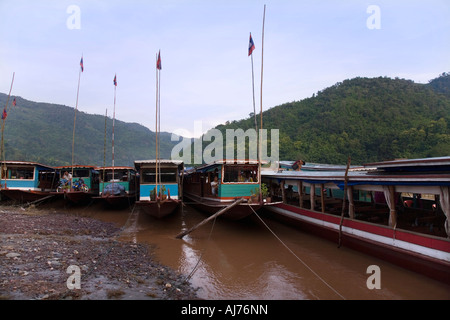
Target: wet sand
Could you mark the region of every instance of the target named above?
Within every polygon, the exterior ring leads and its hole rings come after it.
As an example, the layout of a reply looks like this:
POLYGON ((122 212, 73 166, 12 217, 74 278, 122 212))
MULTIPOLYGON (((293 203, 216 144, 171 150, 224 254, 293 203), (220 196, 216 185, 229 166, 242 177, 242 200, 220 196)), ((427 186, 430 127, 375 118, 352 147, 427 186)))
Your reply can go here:
POLYGON ((56 209, 40 209, 9 206, 0 206, 0 299, 17 300, 48 300, 59 299, 104 300, 111 299, 126 300, 130 299, 155 300, 174 300, 197 299, 196 290, 179 274, 154 259, 152 246, 119 240, 118 238, 125 230, 110 222, 106 222, 65 212, 60 212, 56 209))

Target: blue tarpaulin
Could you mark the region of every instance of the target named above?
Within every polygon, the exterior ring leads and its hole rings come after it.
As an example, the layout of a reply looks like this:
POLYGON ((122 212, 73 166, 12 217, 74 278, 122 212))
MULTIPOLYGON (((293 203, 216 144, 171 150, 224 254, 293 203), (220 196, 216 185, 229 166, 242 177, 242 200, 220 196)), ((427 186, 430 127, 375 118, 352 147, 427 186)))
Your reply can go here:
POLYGON ((109 184, 104 187, 103 194, 115 195, 115 196, 119 195, 123 195, 125 194, 125 190, 124 186, 114 183, 115 184, 111 184, 113 183, 109 184))

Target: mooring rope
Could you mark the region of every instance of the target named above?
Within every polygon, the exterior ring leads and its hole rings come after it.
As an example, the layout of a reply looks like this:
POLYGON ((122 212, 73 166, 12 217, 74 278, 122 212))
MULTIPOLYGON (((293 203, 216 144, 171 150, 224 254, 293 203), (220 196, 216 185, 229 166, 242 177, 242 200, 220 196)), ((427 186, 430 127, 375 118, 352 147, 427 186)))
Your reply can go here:
POLYGON ((203 249, 201 254, 197 262, 192 270, 189 275, 185 278, 184 282, 188 282, 193 275, 197 270, 199 264, 205 252, 210 239, 214 228, 215 223, 217 218, 214 218, 213 221, 211 229, 208 237, 207 242, 204 248, 203 249))
POLYGON ((289 252, 295 256, 298 261, 299 261, 311 272, 328 287, 340 297, 344 300, 347 300, 340 293, 329 284, 318 274, 301 259, 278 237, 262 219, 251 206, 250 207, 258 218, 265 226, 275 237, 289 252))

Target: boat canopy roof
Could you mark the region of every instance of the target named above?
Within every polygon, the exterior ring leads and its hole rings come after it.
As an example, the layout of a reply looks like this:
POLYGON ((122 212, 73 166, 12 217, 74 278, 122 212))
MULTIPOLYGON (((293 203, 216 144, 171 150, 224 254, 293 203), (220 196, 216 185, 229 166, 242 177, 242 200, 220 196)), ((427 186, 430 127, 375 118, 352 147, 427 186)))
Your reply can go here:
POLYGON ((86 165, 72 165, 74 166, 69 165, 67 166, 61 166, 55 167, 56 170, 60 170, 61 173, 63 170, 66 171, 72 170, 72 168, 76 170, 79 169, 85 169, 92 170, 90 171, 94 174, 98 174, 99 173, 96 166, 86 165))
POLYGON ((103 167, 96 167, 96 170, 100 170, 98 171, 105 170, 126 170, 135 171, 135 168, 127 166, 107 166, 103 167))
POLYGON ((158 162, 159 165, 166 167, 176 167, 183 166, 184 162, 181 160, 162 159, 158 160, 154 159, 149 159, 151 160, 135 160, 134 163, 137 170, 141 167, 151 167, 151 168, 155 167, 156 163, 158 162))
POLYGON ((380 170, 395 171, 446 171, 450 171, 450 155, 445 157, 420 158, 418 159, 399 159, 381 162, 377 162, 373 163, 365 164, 364 167, 374 167, 380 170))
POLYGON ((38 169, 46 169, 55 170, 55 167, 53 167, 42 164, 35 162, 24 161, 6 160, 7 161, 2 161, 2 164, 11 165, 29 166, 38 167, 38 169))
MULTIPOLYGON (((382 162, 365 165, 365 170, 358 167, 354 169, 350 168, 347 175, 347 181, 348 185, 396 185, 439 186, 450 186, 450 157, 442 157, 440 158, 417 159, 407 160, 399 160, 382 162)), ((314 184, 334 183, 343 190, 345 182, 345 171, 339 170, 325 170, 320 170, 280 171, 263 171, 261 176, 269 178, 275 178, 281 180, 296 180, 314 184)))
POLYGON ((71 166, 73 165, 60 166, 54 167, 57 169, 63 169, 80 168, 85 168, 94 169, 98 168, 96 166, 88 165, 80 165, 75 164, 75 165, 71 166))
MULTIPOLYGON (((228 159, 225 159, 221 160, 217 160, 211 163, 200 165, 199 166, 194 168, 193 171, 202 172, 210 170, 210 169, 215 167, 219 167, 223 165, 258 165, 259 161, 257 160, 252 160, 228 159)), ((266 164, 269 162, 265 161, 261 161, 261 164, 266 164)))

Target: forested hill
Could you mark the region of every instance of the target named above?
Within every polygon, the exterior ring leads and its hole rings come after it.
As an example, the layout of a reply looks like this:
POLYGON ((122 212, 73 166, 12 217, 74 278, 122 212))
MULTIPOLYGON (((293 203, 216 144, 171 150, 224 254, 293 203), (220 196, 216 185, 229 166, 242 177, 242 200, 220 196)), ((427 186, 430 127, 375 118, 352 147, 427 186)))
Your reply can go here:
MULTIPOLYGON (((352 165, 397 158, 418 158, 450 155, 450 74, 444 73, 427 84, 419 84, 409 80, 382 77, 376 78, 355 78, 338 83, 315 94, 310 98, 277 106, 263 112, 263 124, 265 129, 279 129, 280 137, 280 160, 292 160, 301 159, 310 162, 345 164, 349 155, 352 160, 352 165)), ((232 122, 216 127, 225 133, 225 129, 243 129, 254 128, 254 119, 251 117, 244 120, 232 122)))
MULTIPOLYGON (((10 99, 4 131, 5 160, 34 161, 49 165, 70 165, 72 160, 72 143, 74 119, 74 108, 61 105, 33 102, 16 96, 17 106, 12 106, 13 95, 10 99)), ((106 157, 106 165, 111 165, 112 159, 112 117, 107 117, 106 122, 106 149, 105 145, 105 116, 88 114, 77 109, 75 137, 75 148, 74 163, 78 164, 102 166, 106 157)), ((115 119, 115 165, 121 165, 134 166, 134 160, 155 158, 155 133, 143 126, 136 123, 128 123, 115 119)), ((160 133, 160 145, 161 157, 165 158, 170 156, 172 148, 177 142, 171 142, 171 133, 160 133)), ((0 93, 0 105, 3 109, 6 104, 7 95, 0 93)))
MULTIPOLYGON (((280 160, 294 160, 301 159, 310 162, 345 164, 349 155, 354 165, 397 158, 418 158, 450 155, 450 74, 444 73, 427 84, 419 84, 409 80, 382 77, 376 78, 355 78, 338 83, 315 94, 310 98, 273 107, 263 113, 264 129, 279 129, 280 139, 280 160)), ((35 161, 50 165, 62 165, 71 164, 74 108, 55 104, 32 102, 16 96, 17 106, 13 106, 10 100, 4 133, 5 155, 7 160, 35 161)), ((107 117, 106 146, 105 150, 105 115, 93 115, 78 111, 75 136, 75 152, 74 163, 102 166, 106 150, 106 165, 111 165, 111 149, 112 119, 107 117)), ((132 165, 135 159, 151 159, 155 157, 155 134, 144 126, 134 123, 128 123, 115 119, 115 165, 132 165)), ((254 129, 254 118, 245 119, 218 126, 225 138, 225 129, 254 129)), ((169 158, 173 147, 180 142, 170 142, 171 133, 162 133, 160 141, 161 157, 169 158)), ((5 106, 7 95, 0 93, 0 106, 5 106)))

